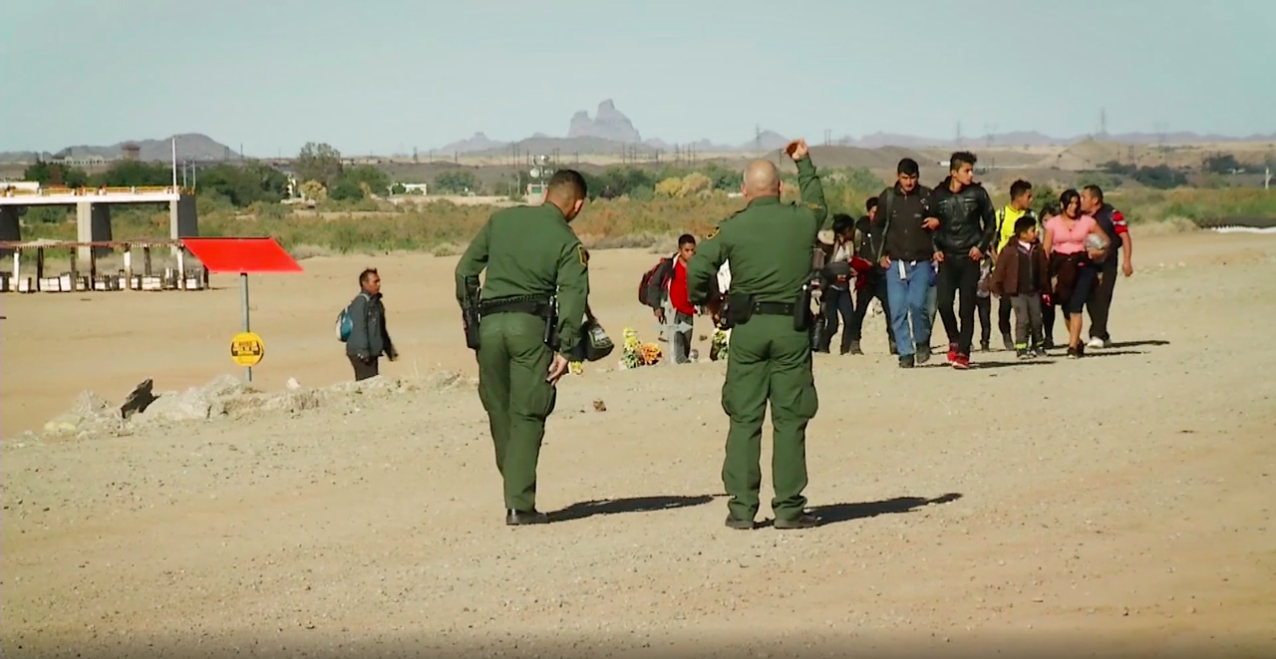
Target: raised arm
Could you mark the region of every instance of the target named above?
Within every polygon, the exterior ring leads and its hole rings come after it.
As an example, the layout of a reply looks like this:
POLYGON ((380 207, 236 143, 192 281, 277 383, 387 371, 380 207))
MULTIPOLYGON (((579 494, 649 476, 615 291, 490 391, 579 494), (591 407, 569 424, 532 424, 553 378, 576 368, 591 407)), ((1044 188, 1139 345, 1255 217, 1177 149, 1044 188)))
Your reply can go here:
POLYGON ((558 353, 568 355, 581 339, 581 330, 585 314, 588 307, 588 298, 590 290, 588 274, 588 253, 580 242, 574 238, 566 242, 558 260, 557 269, 558 323, 558 353))
POLYGON ((488 262, 491 219, 489 218, 469 245, 459 260, 455 269, 456 289, 456 297, 459 304, 464 305, 464 301, 468 291, 477 289, 479 284, 479 277, 488 262))
POLYGON ((802 202, 811 210, 815 217, 817 231, 823 226, 828 214, 825 194, 822 182, 809 156, 809 154, 795 161, 798 171, 798 177, 799 189, 802 202))

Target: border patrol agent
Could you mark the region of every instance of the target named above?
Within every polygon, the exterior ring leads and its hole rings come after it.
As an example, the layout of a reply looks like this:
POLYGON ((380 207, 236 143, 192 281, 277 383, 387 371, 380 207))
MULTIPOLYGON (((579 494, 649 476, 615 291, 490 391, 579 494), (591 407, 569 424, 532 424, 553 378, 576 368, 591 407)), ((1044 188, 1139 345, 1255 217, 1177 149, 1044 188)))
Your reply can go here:
POLYGON ((730 498, 726 526, 735 529, 753 529, 759 507, 761 438, 764 415, 770 401, 774 433, 773 477, 775 498, 772 503, 776 529, 806 528, 817 525, 819 520, 805 512, 806 500, 802 493, 808 483, 804 440, 807 424, 819 410, 812 368, 810 289, 812 256, 827 209, 822 184, 809 157, 805 140, 792 141, 785 150, 797 165, 802 204, 781 204, 779 174, 774 164, 761 159, 748 164, 741 190, 749 206, 720 223, 717 233, 701 244, 687 266, 688 289, 697 302, 703 302, 720 267, 729 260, 731 267, 731 282, 723 317, 732 329, 726 376, 722 391, 722 406, 730 421, 722 479, 730 498))
POLYGON ((497 466, 503 478, 507 525, 542 524, 549 519, 535 507, 537 465, 546 422, 556 403, 556 383, 569 369, 569 354, 580 341, 589 292, 588 269, 589 256, 569 224, 581 211, 586 195, 586 182, 576 170, 558 170, 549 181, 543 205, 502 209, 493 214, 463 254, 455 269, 457 294, 466 324, 467 345, 476 351, 479 373, 478 394, 488 415, 497 466), (479 296, 478 277, 486 268, 486 278, 479 296))

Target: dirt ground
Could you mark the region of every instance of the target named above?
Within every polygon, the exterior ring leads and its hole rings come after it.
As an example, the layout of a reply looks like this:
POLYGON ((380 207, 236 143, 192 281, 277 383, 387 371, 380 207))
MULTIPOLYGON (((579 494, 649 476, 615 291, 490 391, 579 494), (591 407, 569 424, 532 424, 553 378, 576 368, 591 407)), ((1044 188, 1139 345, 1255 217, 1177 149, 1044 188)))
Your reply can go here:
MULTIPOLYGON (((617 371, 611 359, 563 382, 542 455, 539 502, 556 520, 546 527, 504 528, 500 488, 481 405, 470 387, 360 398, 349 406, 191 423, 119 437, 42 441, 14 436, 42 425, 86 388, 118 402, 140 379, 153 378, 159 390, 199 385, 219 374, 237 374, 226 345, 240 323, 235 279, 214 276, 213 291, 5 296, 2 351, 2 646, 4 656, 222 655, 317 656, 451 654, 570 656, 968 655, 1101 656, 1276 656, 1276 443, 1276 357, 1265 338, 1276 319, 1276 237, 1194 234, 1138 239, 1135 277, 1119 282, 1112 330, 1118 345, 1087 359, 1019 363, 1002 351, 974 355, 976 370, 899 369, 887 353, 881 317, 868 322, 863 357, 816 356, 821 410, 809 428, 810 503, 827 524, 804 532, 726 530, 720 470, 726 422, 719 403, 723 363, 617 371)), ((267 346, 254 382, 277 391, 292 376, 306 386, 323 386, 351 377, 331 325, 365 264, 379 267, 401 360, 383 367, 386 377, 423 378, 440 369, 475 374, 452 298, 452 258, 409 256, 306 259, 304 274, 252 277, 252 324, 267 346)), ((593 307, 617 340, 626 325, 653 332, 633 293, 638 275, 655 257, 638 251, 599 251, 592 260, 593 307)), ((764 443, 763 519, 769 515, 769 425, 764 443)))

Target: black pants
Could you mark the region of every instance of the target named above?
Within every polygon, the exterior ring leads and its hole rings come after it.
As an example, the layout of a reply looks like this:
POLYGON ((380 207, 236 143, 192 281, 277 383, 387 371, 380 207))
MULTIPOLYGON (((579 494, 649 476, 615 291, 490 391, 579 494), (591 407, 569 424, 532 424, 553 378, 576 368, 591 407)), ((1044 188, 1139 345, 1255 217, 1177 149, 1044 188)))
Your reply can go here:
POLYGON ((1011 334, 1011 320, 1012 302, 1009 296, 1002 295, 999 300, 998 311, 998 331, 1003 337, 1011 334))
POLYGON ((865 282, 862 288, 856 291, 856 302, 853 316, 848 323, 847 333, 852 341, 859 341, 862 337, 862 326, 871 304, 874 299, 880 300, 883 313, 886 319, 886 328, 890 344, 894 346, 894 332, 890 320, 890 308, 888 300, 886 281, 883 273, 874 271, 863 275, 865 282))
POLYGON ((348 356, 354 371, 355 380, 359 381, 371 378, 379 375, 379 358, 373 358, 368 364, 353 356, 348 356))
POLYGON ((1057 302, 1052 298, 1050 304, 1042 306, 1043 341, 1043 346, 1051 348, 1054 346, 1053 337, 1053 328, 1055 320, 1057 302))
POLYGON ((980 323, 981 333, 981 346, 988 346, 991 336, 991 309, 992 297, 980 297, 976 296, 976 307, 980 323))
POLYGON ((845 326, 841 341, 841 352, 848 352, 852 339, 850 332, 855 312, 850 293, 848 289, 830 287, 823 291, 821 302, 823 327, 816 346, 817 351, 829 351, 833 335, 837 333, 839 326, 839 315, 845 326))
POLYGON ((973 337, 977 293, 980 274, 980 263, 963 254, 946 254, 938 270, 936 286, 938 312, 941 317, 950 344, 956 344, 956 353, 969 356, 973 337), (958 303, 958 311, 954 314, 954 302, 958 303))
POLYGON ((1118 268, 1114 258, 1110 264, 1104 264, 1101 270, 1101 278, 1086 305, 1090 320, 1089 337, 1109 341, 1108 323, 1115 285, 1118 275, 1118 268))

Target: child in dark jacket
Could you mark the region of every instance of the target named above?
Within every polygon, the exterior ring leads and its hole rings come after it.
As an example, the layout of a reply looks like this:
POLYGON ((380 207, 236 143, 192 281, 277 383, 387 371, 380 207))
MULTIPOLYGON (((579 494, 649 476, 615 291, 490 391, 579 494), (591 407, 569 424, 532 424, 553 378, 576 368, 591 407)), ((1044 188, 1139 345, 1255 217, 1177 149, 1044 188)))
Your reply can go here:
POLYGON ((1021 360, 1044 355, 1042 305, 1048 305, 1049 273, 1048 261, 1037 239, 1036 220, 1030 216, 1019 218, 1015 226, 1016 240, 1005 246, 999 254, 993 271, 990 289, 994 294, 1010 298, 1015 317, 1015 335, 1016 353, 1021 360))

